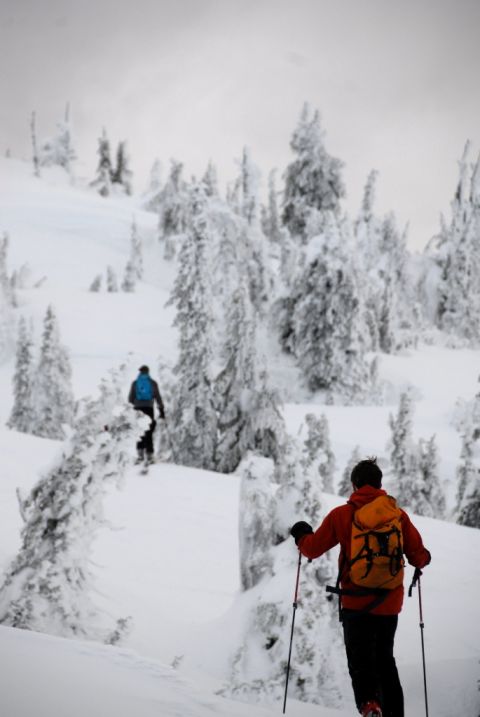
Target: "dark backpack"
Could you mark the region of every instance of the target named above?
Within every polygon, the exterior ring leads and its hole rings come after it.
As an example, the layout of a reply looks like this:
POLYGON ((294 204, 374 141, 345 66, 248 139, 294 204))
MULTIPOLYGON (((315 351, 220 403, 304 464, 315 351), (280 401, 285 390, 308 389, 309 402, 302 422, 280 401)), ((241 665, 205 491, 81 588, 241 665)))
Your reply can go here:
POLYGON ((150 378, 147 374, 141 374, 137 379, 135 383, 135 397, 136 401, 151 401, 153 398, 153 389, 152 382, 150 378))

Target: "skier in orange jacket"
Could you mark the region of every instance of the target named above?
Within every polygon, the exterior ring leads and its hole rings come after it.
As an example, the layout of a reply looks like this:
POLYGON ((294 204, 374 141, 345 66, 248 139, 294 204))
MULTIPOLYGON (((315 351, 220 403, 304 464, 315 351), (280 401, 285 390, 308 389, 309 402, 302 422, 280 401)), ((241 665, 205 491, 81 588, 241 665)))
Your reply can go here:
MULTIPOLYGON (((340 543, 339 570, 339 591, 341 602, 341 614, 348 665, 357 706, 362 717, 404 717, 403 693, 393 653, 395 632, 403 602, 404 590, 402 581, 391 589, 373 588, 368 590, 351 581, 350 571, 352 558, 352 529, 356 511, 380 498, 388 499, 398 519, 401 531, 402 549, 410 564, 419 569, 423 568, 432 560, 429 551, 424 547, 421 536, 405 511, 396 508, 395 503, 381 487, 382 472, 375 459, 366 459, 357 464, 352 471, 351 477, 353 492, 346 504, 333 509, 315 532, 308 523, 301 521, 292 526, 291 533, 301 553, 311 559, 317 558, 340 543)), ((381 506, 385 501, 376 501, 375 506, 381 506)))

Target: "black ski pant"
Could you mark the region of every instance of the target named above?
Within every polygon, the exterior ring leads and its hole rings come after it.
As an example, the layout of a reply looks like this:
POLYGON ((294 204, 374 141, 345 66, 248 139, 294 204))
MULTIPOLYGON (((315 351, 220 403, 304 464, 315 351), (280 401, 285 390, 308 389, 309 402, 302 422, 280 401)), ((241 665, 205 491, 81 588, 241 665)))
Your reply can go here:
POLYGON ((145 450, 147 454, 154 454, 153 441, 153 433, 156 426, 156 422, 154 418, 154 407, 143 407, 134 409, 145 413, 151 420, 150 428, 145 432, 136 445, 137 451, 143 451, 145 450))
POLYGON ((393 653, 394 639, 398 621, 398 615, 378 615, 343 609, 342 615, 344 638, 349 670, 357 707, 361 712, 361 707, 370 700, 377 700, 382 708, 383 717, 404 717, 404 705, 403 694, 393 653))

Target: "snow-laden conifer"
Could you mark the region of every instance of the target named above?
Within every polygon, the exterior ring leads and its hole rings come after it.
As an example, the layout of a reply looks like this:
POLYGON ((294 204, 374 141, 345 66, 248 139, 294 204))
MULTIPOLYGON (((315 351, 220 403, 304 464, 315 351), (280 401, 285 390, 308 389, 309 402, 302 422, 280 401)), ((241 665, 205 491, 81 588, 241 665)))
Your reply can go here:
POLYGON ((170 172, 159 198, 159 236, 162 241, 172 236, 183 234, 185 231, 187 223, 189 198, 186 184, 183 178, 183 164, 172 159, 170 172))
POLYGON ((411 509, 419 515, 441 519, 445 518, 445 510, 446 504, 445 495, 440 481, 439 472, 439 460, 438 449, 435 436, 432 436, 429 440, 420 439, 418 445, 418 489, 411 509))
POLYGON ((125 268, 121 286, 122 291, 129 293, 135 292, 137 281, 143 277, 143 258, 142 243, 140 238, 135 220, 132 221, 130 244, 130 253, 125 268))
POLYGON ((405 507, 418 514, 439 519, 444 518, 445 508, 445 498, 439 476, 439 468, 438 450, 434 436, 427 440, 421 439, 416 443, 413 438, 413 419, 414 407, 410 390, 401 394, 397 413, 394 418, 391 414, 389 420, 391 431, 390 449, 391 489, 400 506, 405 507))
POLYGON ((10 242, 9 234, 5 231, 0 240, 0 291, 7 305, 14 308, 17 304, 13 283, 8 271, 8 253, 10 242))
MULTIPOLYGON (((261 537, 262 551, 256 552, 255 546, 246 541, 244 553, 258 568, 256 583, 238 599, 250 605, 245 624, 244 637, 233 656, 229 682, 222 692, 251 701, 266 701, 279 700, 283 697, 285 672, 288 650, 291 603, 285 599, 285 575, 291 575, 291 588, 293 593, 298 553, 288 535, 288 528, 298 519, 307 519, 316 527, 320 520, 321 504, 320 487, 308 471, 302 470, 300 448, 290 439, 284 443, 284 455, 276 465, 274 477, 278 485, 267 482, 271 475, 269 466, 254 463, 248 466, 255 486, 255 476, 259 490, 241 494, 251 499, 240 505, 240 521, 248 520, 248 526, 255 524, 261 537), (274 503, 273 515, 266 512, 272 510, 272 495, 274 503)), ((340 702, 338 667, 341 648, 338 637, 336 607, 326 599, 325 582, 332 579, 333 567, 329 556, 324 556, 317 562, 302 569, 291 666, 289 693, 291 698, 337 707, 340 702)))
POLYGON ((122 141, 118 144, 116 156, 116 163, 111 172, 111 182, 112 186, 128 195, 132 195, 132 178, 133 174, 130 168, 130 159, 127 150, 126 141, 122 141))
POLYGON ((217 466, 219 471, 228 473, 235 470, 247 451, 253 448, 253 438, 246 429, 247 413, 250 407, 250 396, 255 387, 256 375, 255 328, 254 321, 249 310, 249 301, 245 287, 241 284, 229 298, 226 315, 226 339, 223 351, 225 366, 215 380, 215 390, 218 419, 219 440, 217 451, 217 466))
POLYGON ((39 480, 27 497, 20 499, 20 508, 24 522, 21 547, 7 570, 0 591, 0 622, 5 625, 63 636, 112 641, 112 628, 106 629, 92 599, 94 579, 90 557, 92 543, 103 519, 103 499, 111 484, 119 481, 129 461, 129 447, 146 428, 131 407, 124 403, 122 382, 115 375, 112 381, 102 382, 99 398, 82 400, 77 406, 73 430, 56 463, 44 477, 39 480))
POLYGON ((143 246, 141 237, 139 235, 137 224, 134 218, 131 225, 130 248, 130 259, 133 265, 137 279, 142 280, 144 271, 143 252, 143 246))
POLYGON ((266 366, 259 368, 255 389, 247 398, 248 409, 247 432, 251 434, 255 451, 266 457, 270 457, 277 461, 280 457, 285 436, 285 424, 280 409, 280 398, 277 390, 271 386, 266 366))
POLYGON ((8 274, 7 261, 7 257, 9 242, 8 234, 4 233, 3 237, 0 240, 0 361, 6 360, 10 355, 14 347, 15 343, 14 320, 13 309, 16 305, 16 298, 14 288, 8 274))
POLYGON ((249 148, 244 147, 240 164, 240 183, 241 191, 240 208, 241 214, 246 220, 249 225, 257 224, 260 219, 259 190, 260 173, 258 168, 253 162, 249 148))
POLYGON ((34 110, 31 115, 30 127, 30 131, 32 147, 32 159, 35 177, 40 177, 40 163, 39 156, 37 135, 36 120, 36 113, 34 110))
POLYGON ((324 134, 321 128, 319 115, 317 111, 311 115, 309 106, 305 103, 298 124, 293 134, 290 145, 296 158, 286 168, 283 207, 283 221, 292 235, 302 241, 306 241, 306 228, 311 210, 326 211, 338 211, 340 199, 346 194, 341 174, 342 162, 327 153, 324 142, 324 134))
MULTIPOLYGON (((41 143, 37 151, 38 163, 40 167, 58 166, 62 167, 68 174, 72 174, 72 166, 76 158, 76 154, 73 145, 71 124, 69 114, 69 106, 67 105, 64 119, 57 123, 57 131, 55 135, 41 143)), ((35 132, 34 127, 31 132, 35 132)))
POLYGON ((240 487, 239 536, 239 550, 241 587, 243 591, 248 590, 256 585, 265 577, 272 575, 273 558, 271 549, 274 542, 273 524, 271 519, 275 504, 274 498, 275 488, 273 477, 274 473, 274 464, 272 460, 247 453, 243 459, 237 471, 241 479, 240 487))
POLYGON ((217 197, 219 196, 218 181, 217 169, 213 163, 209 161, 207 168, 202 178, 202 182, 206 196, 210 198, 217 197))
POLYGON ((218 416, 218 433, 217 464, 218 470, 225 472, 233 471, 248 451, 252 450, 266 457, 278 458, 285 433, 284 422, 279 410, 279 397, 269 384, 268 374, 257 354, 256 347, 255 319, 244 281, 237 290, 230 296, 226 314, 226 339, 222 354, 225 365, 215 380, 215 391, 218 416))
POLYGON ((217 422, 212 381, 212 307, 207 250, 211 229, 208 218, 206 197, 201 184, 195 184, 191 189, 190 210, 190 225, 185 234, 178 260, 178 271, 169 301, 176 309, 175 324, 178 328, 179 340, 178 358, 174 371, 177 378, 177 383, 170 421, 176 462, 186 465, 214 469, 217 438, 217 422))
POLYGON ((330 441, 328 420, 324 414, 318 417, 311 413, 305 415, 305 420, 307 428, 307 435, 303 442, 302 459, 302 466, 304 470, 311 471, 313 476, 318 476, 319 484, 322 491, 328 492, 332 493, 335 468, 335 457, 331 447, 330 441))
POLYGON ((332 212, 325 216, 324 232, 310 240, 304 269, 299 271, 289 299, 291 306, 290 328, 283 326, 282 331, 294 353, 307 385, 311 391, 324 390, 332 399, 336 397, 348 402, 362 400, 369 393, 371 386, 370 368, 365 356, 365 326, 363 322, 362 299, 352 263, 349 254, 349 246, 342 226, 332 212))
POLYGON ((351 475, 353 468, 362 460, 360 448, 357 444, 354 448, 350 456, 344 469, 340 483, 338 487, 338 495, 345 497, 349 497, 353 490, 351 479, 351 475))
POLYGON ((246 273, 248 279, 248 284, 250 299, 257 312, 263 316, 268 301, 271 278, 267 259, 266 240, 261 228, 259 191, 260 171, 253 161, 250 150, 245 147, 239 162, 240 172, 236 182, 235 199, 232 209, 241 219, 237 223, 237 239, 238 247, 236 252, 240 265, 238 270, 241 276, 246 273))
MULTIPOLYGON (((212 233, 210 247, 212 270, 212 287, 214 295, 228 298, 242 282, 246 281, 250 301, 259 315, 264 316, 270 299, 273 279, 268 259, 267 241, 262 231, 259 219, 257 199, 251 204, 246 200, 257 195, 248 193, 244 202, 240 191, 238 208, 234 209, 226 203, 221 202, 218 197, 209 202, 209 215, 212 226, 212 233), (249 207, 253 212, 250 216, 251 224, 242 211, 242 206, 249 207)), ((242 187, 242 175, 237 183, 242 187)), ((253 165, 249 159, 249 165, 253 173, 253 165)), ((251 186, 246 182, 247 187, 251 186)))
POLYGON ((98 162, 95 179, 90 183, 95 188, 101 196, 105 197, 110 196, 111 192, 112 164, 111 158, 110 143, 105 128, 103 128, 102 134, 98 141, 98 147, 97 151, 98 157, 98 162))
POLYGON ((136 283, 137 278, 135 269, 130 258, 125 266, 124 275, 122 280, 121 287, 122 291, 128 293, 132 293, 135 291, 136 283))
POLYGON ((114 293, 118 292, 118 281, 116 273, 112 266, 108 265, 106 269, 106 284, 107 292, 114 293))
POLYGON ((97 274, 91 283, 89 289, 90 292, 97 293, 101 291, 102 283, 103 278, 101 274, 97 274))
POLYGON ((283 238, 283 231, 278 206, 278 197, 279 193, 276 187, 276 170, 272 170, 269 174, 268 179, 268 204, 266 208, 263 224, 263 230, 267 238, 274 244, 280 244, 283 238))
POLYGON ((18 431, 26 433, 31 433, 33 421, 32 400, 32 384, 34 379, 33 372, 33 339, 31 326, 28 325, 24 317, 21 317, 19 322, 16 353, 15 370, 13 381, 13 405, 7 425, 11 428, 18 431))
POLYGON ((410 507, 414 504, 416 488, 416 478, 418 470, 418 459, 416 447, 413 438, 413 401, 410 391, 407 390, 401 394, 396 415, 390 415, 389 422, 391 431, 390 448, 390 462, 393 487, 392 492, 401 506, 410 507))
POLYGON ((456 505, 454 515, 457 523, 471 527, 480 528, 480 425, 479 421, 480 411, 480 401, 477 395, 474 400, 470 414, 465 421, 462 430, 462 444, 459 464, 456 471, 457 485, 456 505))
POLYGON ((67 349, 61 344, 57 318, 52 306, 49 306, 44 317, 42 338, 38 363, 35 372, 35 379, 32 386, 32 425, 31 432, 38 436, 55 439, 62 439, 65 435, 64 426, 72 423, 74 404, 74 400, 71 382, 71 366, 67 349))
POLYGON ((144 205, 147 210, 157 212, 159 211, 161 200, 161 193, 163 185, 163 166, 160 159, 156 158, 151 167, 147 189, 144 195, 144 205))
POLYGON ((468 160, 470 143, 467 142, 460 164, 460 174, 455 195, 451 204, 451 220, 449 224, 444 221, 441 233, 430 250, 440 268, 441 274, 437 315, 437 322, 439 327, 474 344, 480 343, 480 289, 478 279, 480 271, 480 156, 471 169, 468 160))
POLYGON ((411 257, 406 246, 407 230, 400 232, 397 227, 395 215, 391 212, 384 217, 376 216, 374 209, 374 203, 378 173, 373 169, 367 180, 360 212, 354 224, 356 271, 362 282, 363 290, 364 320, 368 328, 369 348, 375 351, 380 350, 390 354, 404 346, 415 343, 418 321, 418 310, 416 292, 412 279, 411 257))

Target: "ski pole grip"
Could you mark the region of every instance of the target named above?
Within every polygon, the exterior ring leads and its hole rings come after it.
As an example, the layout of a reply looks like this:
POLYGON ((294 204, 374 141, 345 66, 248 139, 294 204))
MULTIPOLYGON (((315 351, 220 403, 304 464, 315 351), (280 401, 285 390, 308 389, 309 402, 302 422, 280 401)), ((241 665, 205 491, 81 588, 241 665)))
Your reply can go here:
POLYGON ((408 592, 408 597, 412 596, 413 589, 416 585, 419 579, 422 574, 422 572, 419 568, 415 568, 415 569, 411 584, 410 584, 408 592))

